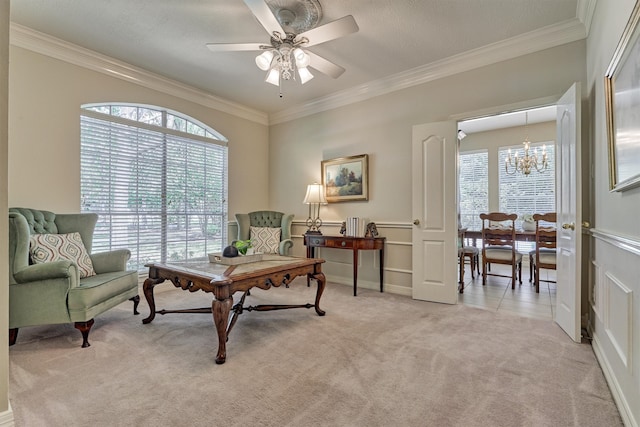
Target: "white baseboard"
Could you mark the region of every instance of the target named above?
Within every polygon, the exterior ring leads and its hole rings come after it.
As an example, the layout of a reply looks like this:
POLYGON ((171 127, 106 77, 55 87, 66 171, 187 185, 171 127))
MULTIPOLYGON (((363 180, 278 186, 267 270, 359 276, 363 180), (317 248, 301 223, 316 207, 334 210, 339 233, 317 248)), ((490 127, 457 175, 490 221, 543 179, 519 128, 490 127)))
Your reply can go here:
MULTIPOLYGON (((409 287, 403 287, 386 283, 384 283, 383 288, 384 292, 406 296, 412 296, 412 289, 409 287)), ((353 287, 353 278, 349 277, 328 275, 326 275, 326 281, 329 282, 353 287)), ((380 283, 366 280, 358 279, 357 285, 358 289, 380 290, 380 283)))
POLYGON ((597 335, 593 334, 593 331, 590 331, 592 335, 592 348, 603 372, 621 416, 624 425, 628 427, 638 427, 637 421, 636 421, 622 390, 602 349, 597 335))
POLYGON ((16 424, 14 424, 14 419, 12 410, 10 405, 9 403, 9 408, 7 411, 0 413, 0 427, 12 427, 16 424))

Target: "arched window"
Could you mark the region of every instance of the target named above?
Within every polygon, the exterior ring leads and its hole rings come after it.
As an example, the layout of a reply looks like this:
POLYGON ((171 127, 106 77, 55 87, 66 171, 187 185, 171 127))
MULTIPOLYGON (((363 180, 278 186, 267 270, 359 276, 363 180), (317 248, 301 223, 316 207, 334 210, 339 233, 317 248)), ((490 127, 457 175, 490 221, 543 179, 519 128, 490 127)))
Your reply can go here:
POLYGON ((208 253, 221 251, 227 240, 227 139, 211 128, 183 114, 152 106, 123 104, 88 104, 81 107, 81 193, 82 211, 98 213, 99 218, 94 235, 93 251, 97 252, 127 247, 132 253, 128 268, 142 270, 146 263, 206 258, 208 253))

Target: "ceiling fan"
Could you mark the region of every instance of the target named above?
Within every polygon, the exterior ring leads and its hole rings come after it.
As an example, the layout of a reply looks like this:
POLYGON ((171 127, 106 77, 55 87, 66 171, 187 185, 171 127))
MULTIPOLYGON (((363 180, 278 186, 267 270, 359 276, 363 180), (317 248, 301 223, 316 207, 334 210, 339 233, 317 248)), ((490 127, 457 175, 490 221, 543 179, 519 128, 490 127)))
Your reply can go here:
POLYGON ((296 79, 296 70, 302 85, 314 76, 307 68, 310 67, 334 78, 339 77, 345 70, 344 68, 306 49, 306 48, 339 38, 349 34, 357 32, 359 28, 353 17, 349 15, 326 24, 316 27, 322 16, 322 11, 318 0, 243 0, 271 37, 270 43, 208 43, 206 47, 215 52, 242 51, 264 51, 256 57, 256 64, 262 71, 267 71, 266 82, 279 86, 282 80, 296 79))

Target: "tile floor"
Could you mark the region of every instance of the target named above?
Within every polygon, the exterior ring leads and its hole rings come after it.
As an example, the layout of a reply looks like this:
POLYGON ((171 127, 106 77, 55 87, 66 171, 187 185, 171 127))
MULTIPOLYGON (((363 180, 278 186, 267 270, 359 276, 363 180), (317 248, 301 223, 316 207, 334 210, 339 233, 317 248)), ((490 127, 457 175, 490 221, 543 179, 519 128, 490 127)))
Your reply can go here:
MULTIPOLYGON (((496 311, 509 312, 523 316, 541 319, 553 320, 554 316, 556 292, 556 284, 540 281, 540 293, 535 293, 535 287, 529 280, 529 266, 523 262, 522 271, 522 284, 516 283, 516 289, 511 289, 510 266, 492 264, 492 272, 506 275, 510 277, 487 276, 487 285, 482 286, 482 276, 476 274, 476 278, 472 280, 469 264, 465 266, 464 280, 465 284, 463 293, 458 295, 458 301, 463 304, 496 311)), ((541 273, 541 278, 547 280, 555 280, 555 271, 543 269, 541 273)))

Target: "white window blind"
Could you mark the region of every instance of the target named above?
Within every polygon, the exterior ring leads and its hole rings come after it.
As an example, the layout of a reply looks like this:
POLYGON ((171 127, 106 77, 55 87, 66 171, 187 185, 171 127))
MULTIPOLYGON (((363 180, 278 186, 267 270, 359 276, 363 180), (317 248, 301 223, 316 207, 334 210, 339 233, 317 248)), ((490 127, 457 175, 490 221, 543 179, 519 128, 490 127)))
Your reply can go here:
POLYGON ((459 198, 460 222, 462 227, 472 230, 479 230, 483 227, 479 217, 480 213, 484 213, 489 212, 488 205, 488 150, 465 152, 459 154, 459 198))
MULTIPOLYGON (((162 118, 149 120, 149 115, 140 118, 144 121, 112 115, 113 109, 106 115, 95 107, 81 114, 81 178, 82 210, 97 213, 100 217, 94 234, 93 251, 97 252, 121 248, 129 249, 132 254, 128 268, 142 270, 145 263, 205 258, 208 253, 221 251, 226 241, 227 206, 226 202, 227 184, 227 147, 224 141, 206 140, 217 134, 203 132, 191 134, 166 128, 167 118, 178 117, 161 110, 162 118)), ((203 128, 197 125, 197 131, 203 128)))
MULTIPOLYGON (((541 173, 533 169, 528 176, 518 172, 512 175, 507 174, 505 170, 505 160, 509 149, 518 150, 522 154, 522 146, 500 147, 498 154, 499 158, 499 211, 519 214, 516 223, 516 227, 521 228, 522 216, 526 214, 556 212, 555 195, 555 148, 553 142, 545 142, 548 158, 548 168, 541 173)), ((540 155, 543 143, 532 143, 530 149, 532 153, 537 148, 540 155)), ((519 242, 518 249, 527 250, 534 245, 519 242)))

